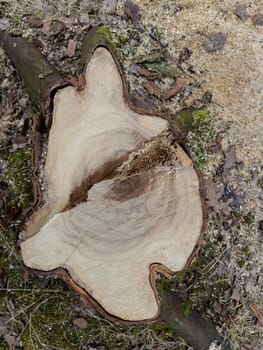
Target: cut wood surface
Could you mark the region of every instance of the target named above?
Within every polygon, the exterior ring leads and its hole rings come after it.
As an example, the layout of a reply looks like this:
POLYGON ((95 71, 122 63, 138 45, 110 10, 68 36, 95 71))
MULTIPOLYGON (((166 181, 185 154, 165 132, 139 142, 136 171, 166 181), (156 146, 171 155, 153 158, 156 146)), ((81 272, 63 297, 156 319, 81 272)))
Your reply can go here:
POLYGON ((177 143, 166 119, 137 113, 129 107, 124 91, 123 78, 112 54, 105 47, 98 47, 94 52, 86 68, 86 86, 81 92, 70 86, 56 92, 52 124, 49 136, 45 173, 48 190, 45 204, 35 212, 28 222, 21 244, 22 255, 26 265, 36 270, 49 271, 61 268, 68 272, 71 279, 99 304, 107 313, 123 320, 136 321, 156 318, 159 314, 159 302, 154 281, 154 271, 158 270, 168 274, 181 270, 187 265, 198 245, 204 226, 201 192, 198 175, 194 169, 190 158, 177 143))

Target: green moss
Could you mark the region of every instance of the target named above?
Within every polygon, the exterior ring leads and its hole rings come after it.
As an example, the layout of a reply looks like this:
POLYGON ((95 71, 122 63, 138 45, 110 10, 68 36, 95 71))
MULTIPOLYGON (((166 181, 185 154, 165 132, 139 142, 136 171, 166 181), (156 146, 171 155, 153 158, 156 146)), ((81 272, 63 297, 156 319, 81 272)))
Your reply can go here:
POLYGON ((84 71, 83 70, 90 58, 93 53, 94 49, 99 46, 103 46, 107 47, 113 51, 121 62, 122 62, 123 59, 120 50, 117 50, 116 45, 117 41, 115 37, 113 37, 109 29, 103 26, 99 26, 99 27, 90 29, 87 35, 84 40, 82 48, 82 53, 80 61, 80 72, 84 71))
MULTIPOLYGON (((134 58, 134 61, 137 63, 159 63, 163 61, 164 60, 164 56, 162 52, 159 50, 154 50, 148 54, 142 55, 140 55, 134 58)), ((153 70, 159 66, 157 65, 155 66, 151 66, 153 70)), ((161 67, 165 66, 164 65, 164 63, 162 63, 161 67)), ((167 65, 166 66, 167 68, 167 65)))
POLYGON ((175 118, 175 122, 178 127, 184 134, 188 135, 188 144, 195 163, 198 168, 202 170, 206 164, 207 158, 206 146, 211 142, 215 135, 215 131, 213 125, 213 121, 211 115, 207 109, 197 110, 189 109, 185 109, 178 112, 175 118))
POLYGON ((192 130, 193 126, 193 113, 194 109, 190 108, 186 108, 181 110, 176 113, 175 120, 176 126, 180 129, 182 133, 186 135, 192 130))
POLYGON ((191 308, 191 303, 188 301, 182 301, 181 304, 182 311, 185 316, 187 317, 189 315, 191 308))
POLYGON ((97 34, 102 34, 108 42, 112 44, 112 45, 116 45, 113 42, 113 40, 112 35, 109 29, 103 26, 101 26, 96 30, 97 34))
POLYGON ((17 150, 14 152, 8 154, 6 158, 8 162, 8 166, 3 175, 3 180, 8 184, 11 195, 8 205, 12 207, 12 206, 24 208, 28 207, 31 201, 33 196, 32 192, 31 173, 31 150, 29 147, 25 147, 25 148, 17 150))
POLYGON ((157 62, 153 63, 147 63, 143 65, 150 71, 156 73, 156 77, 170 77, 168 78, 176 79, 179 75, 178 71, 171 65, 164 62, 157 62))
POLYGON ((238 263, 238 265, 241 269, 245 264, 245 261, 244 260, 240 260, 238 263))
POLYGON ((164 276, 163 276, 159 278, 156 283, 157 283, 156 285, 158 293, 160 296, 161 297, 164 290, 172 290, 174 286, 174 278, 171 278, 169 279, 164 276))

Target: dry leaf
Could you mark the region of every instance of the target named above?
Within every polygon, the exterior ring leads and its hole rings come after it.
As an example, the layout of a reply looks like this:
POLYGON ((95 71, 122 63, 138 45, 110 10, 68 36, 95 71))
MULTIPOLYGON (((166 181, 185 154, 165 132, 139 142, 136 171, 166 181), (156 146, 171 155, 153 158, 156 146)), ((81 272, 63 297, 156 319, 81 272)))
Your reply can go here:
POLYGON ((170 89, 164 93, 163 99, 165 100, 169 99, 177 94, 185 85, 189 83, 190 82, 186 79, 182 77, 178 77, 176 81, 174 86, 170 89))
POLYGON ((148 81, 143 83, 143 87, 148 91, 150 95, 153 95, 160 99, 162 99, 162 92, 160 88, 154 83, 152 82, 148 82, 148 81))
POLYGON ((143 67, 137 66, 137 73, 140 75, 147 77, 150 77, 154 74, 148 70, 147 69, 143 67))
POLYGON ((156 110, 153 100, 145 91, 140 93, 136 92, 138 91, 133 91, 131 94, 131 100, 134 105, 139 108, 141 108, 145 110, 149 110, 151 111, 156 110))

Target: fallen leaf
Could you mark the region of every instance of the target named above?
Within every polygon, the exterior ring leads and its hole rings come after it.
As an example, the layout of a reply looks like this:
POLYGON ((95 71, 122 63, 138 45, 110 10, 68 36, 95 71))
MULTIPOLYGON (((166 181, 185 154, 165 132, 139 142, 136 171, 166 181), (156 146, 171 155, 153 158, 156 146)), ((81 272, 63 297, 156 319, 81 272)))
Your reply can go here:
POLYGON ((148 81, 143 83, 143 87, 148 91, 150 95, 156 96, 157 98, 162 99, 162 92, 160 88, 154 83, 152 82, 148 82, 148 81))
POLYGON ((139 93, 137 91, 133 91, 131 94, 131 100, 134 105, 139 108, 152 111, 156 109, 155 105, 152 98, 145 92, 139 93))
POLYGON ((130 0, 126 0, 125 2, 124 9, 125 15, 130 19, 131 19, 134 24, 136 24, 140 21, 141 17, 141 12, 139 6, 132 1, 130 0))
POLYGON ((70 57, 73 57, 75 53, 76 45, 76 41, 72 39, 70 39, 68 43, 67 49, 66 51, 66 55, 70 57))
POLYGON ((83 329, 87 328, 88 323, 87 323, 86 319, 85 319, 81 317, 74 319, 74 325, 75 325, 81 329, 83 329))
POLYGON ((143 67, 138 65, 134 63, 132 63, 129 67, 129 71, 131 74, 140 75, 148 78, 151 77, 155 77, 156 75, 156 74, 143 67))
POLYGON ((177 94, 183 87, 189 83, 189 80, 186 79, 182 77, 178 77, 176 81, 174 86, 168 90, 164 93, 163 98, 165 100, 169 99, 177 94))

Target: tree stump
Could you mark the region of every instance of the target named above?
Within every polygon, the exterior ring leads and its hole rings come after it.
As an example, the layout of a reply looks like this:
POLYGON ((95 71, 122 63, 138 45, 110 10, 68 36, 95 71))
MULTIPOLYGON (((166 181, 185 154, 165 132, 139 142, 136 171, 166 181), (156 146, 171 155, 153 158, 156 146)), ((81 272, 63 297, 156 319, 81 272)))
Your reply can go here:
MULTIPOLYGON (((54 77, 56 83, 53 90, 50 82, 46 90, 41 77, 36 77, 36 70, 41 71, 43 62, 38 59, 33 79, 29 79, 30 72, 16 63, 21 74, 27 79, 31 96, 41 107, 42 112, 48 116, 52 106, 51 126, 49 131, 48 146, 44 175, 48 190, 45 194, 39 191, 39 186, 35 184, 37 198, 21 235, 21 252, 25 264, 32 269, 45 272, 50 275, 60 275, 87 300, 109 318, 133 321, 156 319, 160 313, 160 303, 155 284, 157 272, 170 276, 186 267, 192 260, 199 247, 206 224, 201 177, 195 169, 190 156, 185 147, 182 136, 167 116, 139 109, 131 104, 125 79, 113 47, 99 29, 93 27, 83 45, 81 62, 85 84, 82 89, 69 85, 51 68, 46 77, 54 77), (40 83, 43 88, 36 91, 40 83)), ((9 44, 10 59, 16 54, 16 47, 9 44)), ((35 168, 39 167, 36 152, 39 145, 35 138, 35 168)), ((35 175, 34 182, 39 181, 35 175)))

